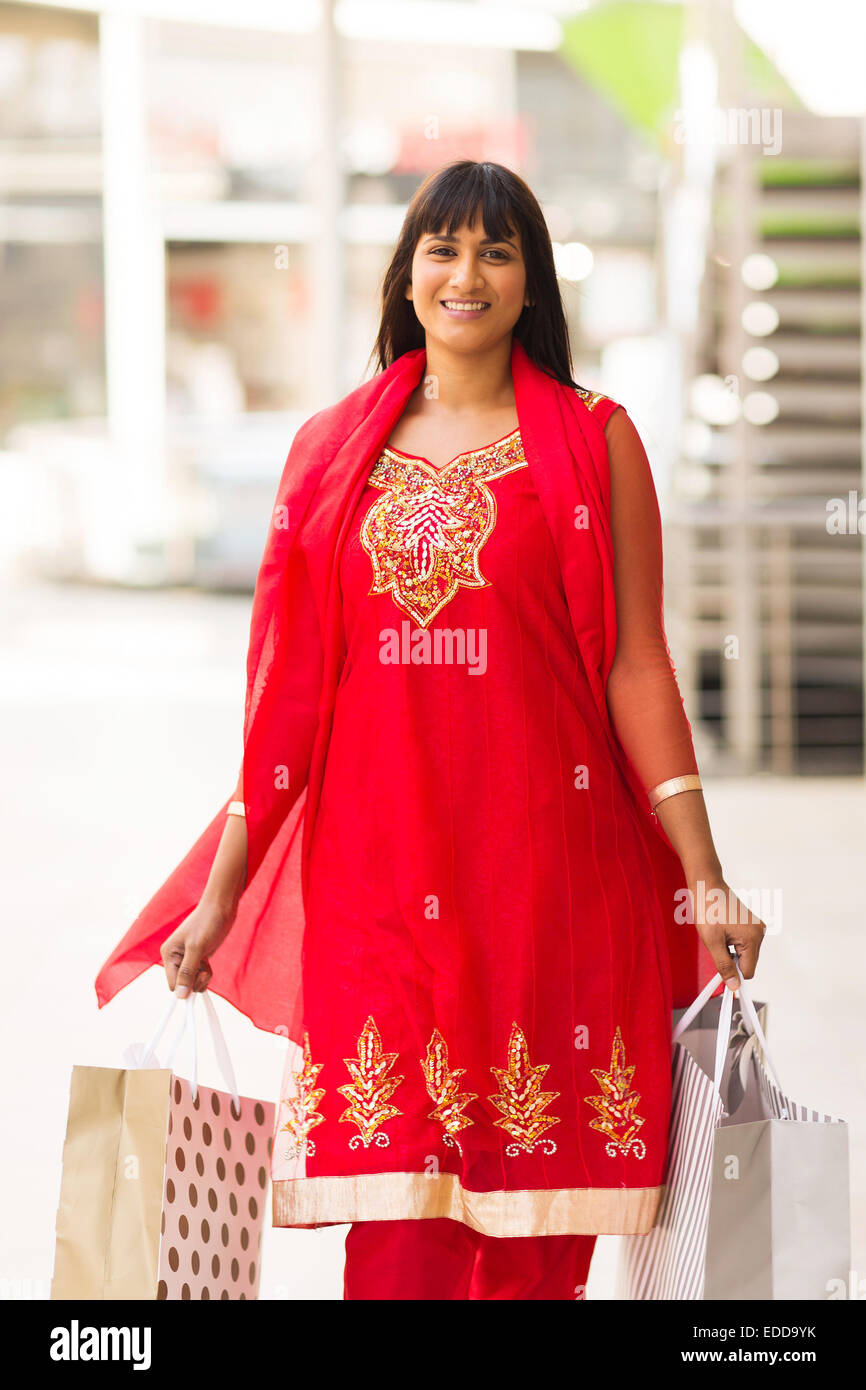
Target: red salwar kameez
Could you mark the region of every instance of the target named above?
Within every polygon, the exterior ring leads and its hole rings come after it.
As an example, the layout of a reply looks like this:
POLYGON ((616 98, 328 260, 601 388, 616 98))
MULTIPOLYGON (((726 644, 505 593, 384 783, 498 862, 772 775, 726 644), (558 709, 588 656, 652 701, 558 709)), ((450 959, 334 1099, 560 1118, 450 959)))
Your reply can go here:
MULTIPOLYGON (((683 882, 680 862, 646 806, 646 787, 697 767, 679 698, 668 746, 648 754, 640 776, 612 735, 603 697, 616 639, 603 424, 617 404, 544 377, 515 341, 512 357, 519 428, 439 469, 386 443, 425 361, 420 349, 342 402, 369 396, 352 475, 339 482, 346 500, 337 525, 308 520, 315 488, 280 486, 297 534, 269 542, 254 603, 245 734, 244 788, 251 848, 247 919, 214 956, 213 988, 245 1006, 256 1023, 290 1033, 272 1155, 274 1225, 357 1223, 347 1244, 346 1297, 399 1297, 399 1272, 380 1296, 351 1261, 387 1223, 393 1258, 378 1265, 398 1272, 407 1234, 424 1228, 428 1260, 444 1221, 467 1229, 452 1250, 454 1297, 490 1297, 497 1278, 518 1297, 579 1297, 595 1234, 649 1231, 661 1200, 669 1124, 671 1006, 690 1002, 713 968, 691 925, 675 925, 673 888, 683 882), (265 774, 281 766, 271 732, 280 699, 307 740, 300 764, 307 790, 303 847, 303 934, 282 1016, 263 972, 250 975, 251 945, 276 938, 281 875, 296 861, 298 816, 276 815, 265 774), (540 1237, 561 1237, 560 1279, 506 1278, 507 1248, 528 1256, 540 1237), (318 706, 301 688, 302 652, 316 643, 315 610, 321 644, 318 706), (274 693, 279 662, 293 672, 285 697, 274 693), (255 716, 269 701, 267 737, 256 735, 255 716), (501 1242, 499 1259, 483 1253, 492 1240, 501 1242), (302 641, 285 642, 293 621, 302 641)), ((97 986, 102 1004, 155 949, 203 879, 215 847, 219 816, 105 965, 97 986)), ((322 439, 339 460, 353 439, 336 406, 323 416, 322 439)), ((296 897, 283 899, 285 928, 298 917, 296 897)), ((285 975, 288 946, 281 940, 273 961, 285 975)), ((676 684, 665 646, 665 680, 676 684)))

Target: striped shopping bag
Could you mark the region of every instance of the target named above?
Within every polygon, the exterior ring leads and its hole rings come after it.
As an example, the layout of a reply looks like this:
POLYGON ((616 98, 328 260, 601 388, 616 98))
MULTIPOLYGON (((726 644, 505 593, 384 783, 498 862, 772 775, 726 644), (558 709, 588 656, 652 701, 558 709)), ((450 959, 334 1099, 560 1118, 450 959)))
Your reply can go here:
POLYGON ((671 1112, 664 1194, 655 1225, 647 1234, 621 1237, 615 1298, 633 1300, 702 1300, 714 1130, 724 1111, 722 1098, 705 1066, 706 1038, 719 1032, 720 1015, 724 1006, 730 1014, 731 990, 716 1000, 709 999, 722 980, 717 973, 674 1027, 671 1112))
POLYGON ((737 1001, 727 988, 717 1000, 709 997, 722 981, 717 974, 675 1025, 673 1037, 671 1120, 664 1195, 656 1224, 648 1234, 622 1237, 615 1297, 634 1300, 801 1299, 828 1297, 840 1279, 844 1287, 849 1264, 847 1124, 834 1117, 795 1103, 781 1091, 768 1052, 760 1015, 767 1006, 751 1002, 741 975, 737 1001))

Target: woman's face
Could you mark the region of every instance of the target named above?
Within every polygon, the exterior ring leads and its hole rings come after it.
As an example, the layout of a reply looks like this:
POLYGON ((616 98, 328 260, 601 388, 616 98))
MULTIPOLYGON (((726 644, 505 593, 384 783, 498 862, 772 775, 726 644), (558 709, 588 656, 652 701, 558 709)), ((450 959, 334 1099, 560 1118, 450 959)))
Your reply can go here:
POLYGON ((465 223, 451 238, 446 234, 425 234, 420 238, 413 257, 411 286, 407 286, 406 297, 411 300, 429 341, 434 339, 455 352, 475 352, 489 348, 511 332, 528 298, 526 288, 526 274, 519 233, 501 242, 488 239, 480 217, 473 232, 465 223), (474 306, 470 309, 457 307, 461 304, 474 306))

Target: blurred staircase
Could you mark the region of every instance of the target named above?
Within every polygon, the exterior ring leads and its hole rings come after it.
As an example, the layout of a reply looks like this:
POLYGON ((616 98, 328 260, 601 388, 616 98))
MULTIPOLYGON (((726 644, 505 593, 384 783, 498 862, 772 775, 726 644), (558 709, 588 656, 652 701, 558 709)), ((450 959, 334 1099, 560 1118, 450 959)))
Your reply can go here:
MULTIPOLYGON (((782 154, 772 157, 755 145, 740 145, 716 174, 712 237, 702 291, 693 376, 711 378, 693 385, 681 456, 665 521, 667 621, 686 707, 714 737, 707 769, 814 774, 863 774, 864 539, 857 529, 857 504, 864 498, 861 245, 861 126, 855 119, 821 118, 805 111, 784 111, 782 154), (833 529, 832 514, 842 518, 841 534, 833 529)), ((859 525, 866 532, 866 501, 859 525)))

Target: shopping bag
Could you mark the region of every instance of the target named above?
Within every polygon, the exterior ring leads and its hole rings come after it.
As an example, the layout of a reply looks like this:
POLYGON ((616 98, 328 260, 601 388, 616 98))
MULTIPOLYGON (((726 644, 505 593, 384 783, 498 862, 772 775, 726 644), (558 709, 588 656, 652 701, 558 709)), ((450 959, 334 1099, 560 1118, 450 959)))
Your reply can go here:
POLYGON ((731 991, 716 999, 710 997, 722 980, 718 973, 703 989, 691 1006, 675 1019, 672 1058, 672 1089, 667 1162, 664 1178, 665 1188, 655 1226, 645 1235, 622 1237, 620 1244, 615 1297, 629 1300, 702 1299, 712 1156, 713 1132, 725 1108, 713 1080, 722 1010, 728 1011, 731 991))
POLYGON ((126 1049, 124 1069, 73 1065, 56 1229, 56 1247, 50 1299, 253 1299, 258 1298, 261 1245, 274 1126, 274 1104, 238 1095, 233 1068, 212 999, 207 992, 180 1000, 173 995, 149 1044, 126 1049), (217 1058, 228 1092, 197 1085, 196 1002, 200 996, 206 1009, 217 1058), (184 1017, 162 1068, 153 1051, 177 1004, 184 1017), (170 1065, 178 1045, 188 1033, 192 1043, 192 1082, 174 1073, 170 1065))
POLYGON ((799 1106, 784 1095, 772 1067, 760 1016, 766 1006, 752 1003, 741 975, 736 1008, 731 990, 709 999, 722 980, 717 974, 674 1026, 671 1118, 664 1194, 656 1224, 649 1233, 621 1239, 616 1291, 617 1298, 677 1300, 815 1298, 828 1296, 828 1279, 847 1278, 850 1256, 848 1209, 848 1128, 843 1120, 799 1106), (837 1188, 831 1200, 815 1160, 830 1164, 830 1180, 837 1188), (814 1225, 826 1226, 822 1254, 815 1249, 814 1225))
MULTIPOLYGON (((846 1121, 796 1103, 781 1090, 765 1051, 755 1050, 751 1059, 751 1082, 747 1092, 764 1116, 750 1120, 741 1107, 733 1114, 723 1116, 714 1134, 703 1300, 823 1300, 838 1287, 847 1288, 851 1263, 850 1232, 849 1131, 846 1121)), ((746 994, 742 1004, 747 1015, 752 1004, 746 994)))

